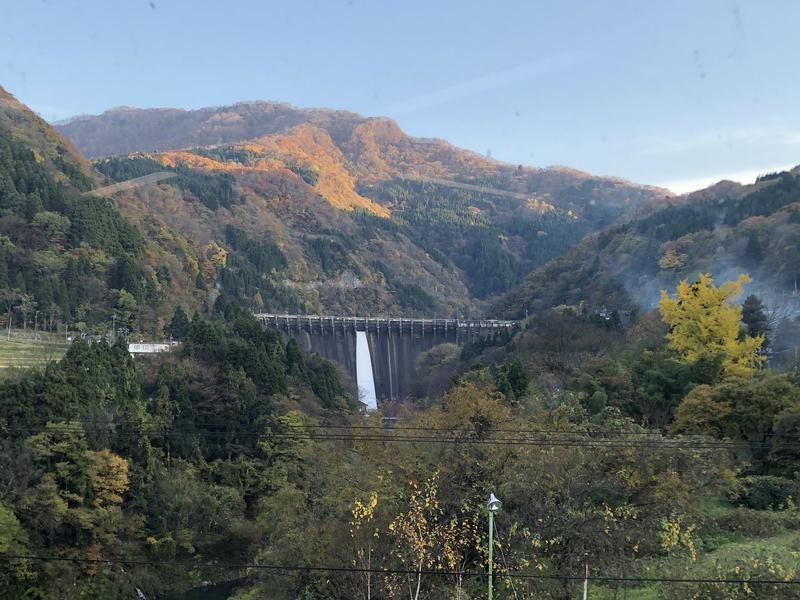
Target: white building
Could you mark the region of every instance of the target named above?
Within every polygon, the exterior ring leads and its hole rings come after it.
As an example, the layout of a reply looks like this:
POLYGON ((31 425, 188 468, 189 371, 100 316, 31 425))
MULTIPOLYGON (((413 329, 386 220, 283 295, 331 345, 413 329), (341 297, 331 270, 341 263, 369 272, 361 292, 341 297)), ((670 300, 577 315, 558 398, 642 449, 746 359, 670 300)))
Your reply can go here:
POLYGON ((128 350, 130 354, 152 354, 166 352, 170 352, 171 347, 169 342, 142 342, 138 343, 128 343, 128 350))

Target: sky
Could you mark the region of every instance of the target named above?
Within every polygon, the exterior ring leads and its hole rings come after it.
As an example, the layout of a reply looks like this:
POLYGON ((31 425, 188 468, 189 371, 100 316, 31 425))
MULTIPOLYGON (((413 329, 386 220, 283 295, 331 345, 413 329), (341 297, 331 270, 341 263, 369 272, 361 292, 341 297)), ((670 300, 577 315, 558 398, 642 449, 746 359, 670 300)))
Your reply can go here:
POLYGON ((800 48, 800 3, 795 0, 546 1, 394 0, 257 1, 159 0, 0 0, 0 84, 48 120, 101 112, 115 106, 200 108, 250 100, 282 101, 299 106, 345 109, 371 116, 390 116, 410 135, 439 138, 510 163, 536 166, 565 165, 600 175, 611 175, 684 192, 724 178, 750 182, 756 175, 800 164, 800 79, 796 72, 800 48))

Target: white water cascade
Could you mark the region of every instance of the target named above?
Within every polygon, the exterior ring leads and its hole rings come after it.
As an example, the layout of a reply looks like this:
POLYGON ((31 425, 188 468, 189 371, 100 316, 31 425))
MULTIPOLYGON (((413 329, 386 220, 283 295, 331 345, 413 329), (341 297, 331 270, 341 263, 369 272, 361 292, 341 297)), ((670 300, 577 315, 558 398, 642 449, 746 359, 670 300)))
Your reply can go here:
POLYGON ((356 331, 356 376, 360 399, 365 403, 368 411, 372 411, 377 409, 377 400, 372 366, 372 362, 366 331, 356 331))

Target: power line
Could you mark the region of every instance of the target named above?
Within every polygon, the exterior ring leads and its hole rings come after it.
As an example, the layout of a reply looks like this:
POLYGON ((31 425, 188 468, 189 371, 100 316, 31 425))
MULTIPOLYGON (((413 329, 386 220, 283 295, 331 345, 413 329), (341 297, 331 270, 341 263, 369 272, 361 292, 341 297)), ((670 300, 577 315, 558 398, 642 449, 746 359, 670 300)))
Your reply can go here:
MULTIPOLYGON (((646 436, 659 437, 663 439, 677 439, 667 437, 663 432, 648 430, 638 432, 634 431, 621 431, 610 429, 592 429, 581 431, 573 431, 561 429, 523 428, 500 428, 490 427, 488 433, 505 433, 537 435, 542 434, 553 434, 582 436, 589 439, 596 439, 613 438, 617 436, 646 436)), ((281 423, 278 427, 289 429, 355 430, 378 431, 390 433, 397 431, 407 431, 453 433, 478 433, 477 428, 466 428, 419 426, 355 425, 351 424, 340 425, 328 424, 301 424, 281 423)), ((84 424, 89 423, 112 426, 127 425, 150 428, 163 427, 171 427, 172 423, 164 421, 141 421, 88 419, 76 418, 68 421, 84 424)), ((765 438, 800 439, 800 434, 768 432, 761 435, 765 438)), ((224 427, 230 425, 231 421, 215 420, 196 423, 197 427, 219 426, 224 427)), ((759 442, 726 442, 719 440, 724 443, 733 443, 750 444, 759 442)), ((261 435, 243 432, 242 434, 255 435, 261 435)))
MULTIPOLYGON (((93 433, 97 434, 112 433, 117 436, 138 436, 143 433, 171 437, 223 437, 227 436, 250 437, 266 439, 273 438, 321 440, 423 442, 442 443, 530 445, 573 444, 595 446, 650 447, 711 448, 726 448, 762 446, 771 448, 770 444, 759 442, 712 440, 699 442, 674 438, 662 438, 663 441, 648 440, 636 441, 625 441, 612 438, 597 438, 581 434, 562 433, 573 437, 538 438, 524 437, 479 438, 446 437, 429 435, 398 435, 390 430, 384 430, 382 435, 375 433, 361 434, 339 433, 321 433, 302 431, 283 432, 279 431, 263 432, 254 432, 230 430, 181 429, 159 430, 160 426, 146 425, 137 427, 135 431, 116 431, 98 427, 89 428, 66 424, 42 428, 20 427, 7 427, 5 432, 38 433, 50 431, 69 433, 93 433)), ((112 428, 115 423, 108 423, 112 428)))
MULTIPOLYGON (((358 425, 350 424, 338 425, 326 423, 327 424, 281 424, 281 427, 293 428, 354 430, 409 431, 456 432, 476 432, 475 428, 468 428, 421 426, 367 425, 358 425)), ((562 429, 520 428, 498 428, 492 427, 491 432, 510 433, 518 433, 545 434, 549 433, 597 435, 664 436, 661 431, 644 431, 640 432, 596 429, 587 431, 570 431, 562 429)), ((89 419, 78 418, 73 420, 81 423, 120 424, 142 425, 142 421, 89 419)), ((201 425, 229 425, 231 421, 203 421, 201 425)), ((162 421, 151 421, 146 425, 159 426, 170 426, 170 422, 162 421)))
MULTIPOLYGON (((663 437, 659 440, 619 440, 612 437, 596 437, 583 433, 551 430, 560 437, 529 437, 471 438, 397 434, 392 429, 380 429, 381 435, 377 433, 352 434, 335 431, 323 433, 312 431, 296 431, 301 428, 338 430, 340 426, 293 426, 291 431, 254 432, 230 430, 215 431, 203 429, 204 423, 200 423, 195 428, 167 429, 170 425, 128 422, 135 426, 135 431, 111 431, 120 423, 109 421, 108 429, 100 427, 86 428, 79 424, 64 423, 41 428, 23 427, 6 427, 4 432, 37 433, 48 431, 80 433, 112 433, 117 436, 138 436, 143 433, 171 437, 217 437, 232 436, 239 437, 305 439, 316 440, 428 442, 437 443, 521 445, 576 445, 626 447, 676 447, 688 449, 695 448, 737 448, 772 447, 772 443, 753 441, 729 441, 721 440, 695 441, 685 439, 663 437)), ((431 429, 435 431, 455 433, 479 433, 474 430, 459 429, 453 430, 431 429)), ((800 448, 800 445, 783 445, 782 448, 800 448)), ((795 438, 779 434, 771 434, 777 438, 795 438)), ((488 433, 496 432, 493 428, 488 433)), ((537 433, 542 436, 547 434, 537 433)))
MULTIPOLYGON (((396 435, 386 431, 388 435, 364 434, 297 432, 260 432, 189 430, 175 431, 161 431, 151 427, 141 427, 134 431, 112 431, 107 429, 62 426, 38 429, 34 428, 6 428, 5 433, 27 433, 36 434, 44 432, 110 434, 118 438, 138 438, 145 432, 155 437, 175 439, 206 438, 248 438, 260 440, 316 441, 325 442, 343 441, 348 442, 417 443, 486 446, 618 448, 648 449, 707 450, 713 449, 726 450, 736 450, 771 449, 773 445, 766 442, 731 441, 711 440, 701 442, 668 438, 658 441, 651 440, 633 441, 584 437, 534 438, 466 438, 416 435, 396 435)), ((779 447, 785 450, 800 450, 800 444, 784 444, 779 447)))
MULTIPOLYGON (((372 573, 388 575, 399 575, 418 574, 432 576, 486 577, 486 573, 477 571, 387 569, 335 566, 307 565, 283 565, 252 563, 203 563, 183 561, 160 561, 128 559, 64 557, 54 556, 0 554, 0 560, 30 560, 46 562, 50 561, 113 565, 117 564, 133 566, 176 566, 194 568, 200 567, 222 569, 248 569, 281 572, 328 572, 351 573, 372 573)), ((590 575, 588 580, 608 583, 621 582, 688 584, 761 585, 800 585, 800 579, 762 579, 700 578, 638 577, 599 575, 590 575)), ((584 575, 537 574, 531 573, 506 572, 502 576, 517 579, 540 580, 584 580, 584 575)))

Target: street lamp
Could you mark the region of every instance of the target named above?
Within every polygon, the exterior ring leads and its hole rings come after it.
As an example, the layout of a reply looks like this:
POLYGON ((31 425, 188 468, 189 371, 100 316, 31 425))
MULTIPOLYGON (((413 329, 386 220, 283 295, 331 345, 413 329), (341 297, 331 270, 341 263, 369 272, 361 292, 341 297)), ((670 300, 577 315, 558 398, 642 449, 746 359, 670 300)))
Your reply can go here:
POLYGON ((493 534, 494 526, 493 522, 495 513, 501 509, 502 505, 501 502, 492 492, 487 503, 487 507, 489 518, 489 537, 488 560, 488 600, 492 600, 493 588, 493 534))

